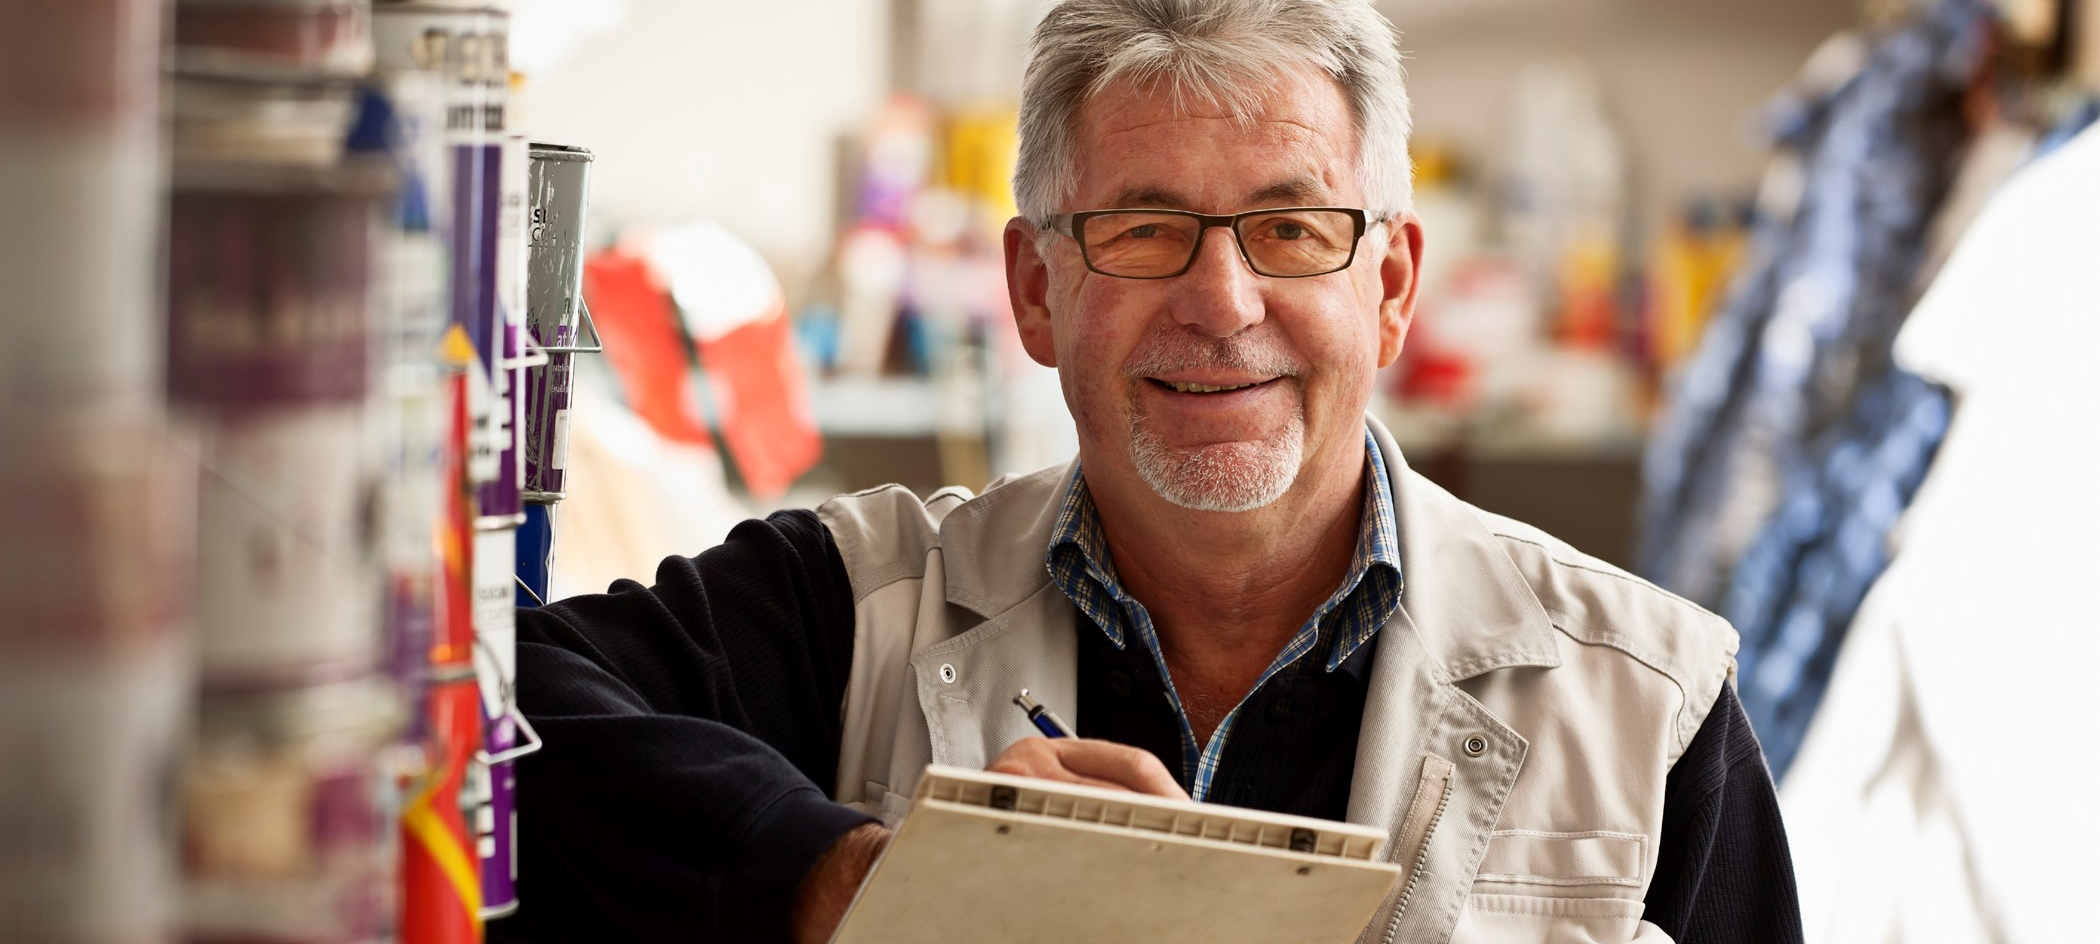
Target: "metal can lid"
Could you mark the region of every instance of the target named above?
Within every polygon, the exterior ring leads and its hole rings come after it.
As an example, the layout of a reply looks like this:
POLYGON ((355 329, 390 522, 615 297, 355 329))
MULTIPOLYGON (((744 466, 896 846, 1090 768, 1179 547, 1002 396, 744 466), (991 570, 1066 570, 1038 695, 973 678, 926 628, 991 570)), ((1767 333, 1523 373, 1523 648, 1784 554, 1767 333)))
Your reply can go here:
POLYGON ((594 160, 594 154, 588 149, 580 146, 534 141, 528 143, 528 152, 530 159, 538 161, 560 161, 589 162, 594 160))

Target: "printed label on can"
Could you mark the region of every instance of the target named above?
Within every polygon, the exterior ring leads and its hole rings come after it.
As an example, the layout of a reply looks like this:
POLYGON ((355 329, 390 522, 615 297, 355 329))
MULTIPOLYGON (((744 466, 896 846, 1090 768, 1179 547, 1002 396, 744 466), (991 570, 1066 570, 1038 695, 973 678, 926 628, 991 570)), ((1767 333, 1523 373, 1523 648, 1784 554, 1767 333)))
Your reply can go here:
POLYGON ((370 370, 367 292, 371 282, 370 251, 381 192, 194 192, 178 189, 171 198, 168 273, 168 387, 171 398, 180 403, 225 407, 354 401, 366 395, 370 370))
POLYGON ((526 374, 525 457, 525 487, 528 495, 539 501, 559 500, 565 493, 565 466, 574 353, 549 353, 547 365, 529 369, 526 374))
POLYGON ((376 61, 381 71, 422 71, 444 75, 447 85, 447 127, 473 134, 503 130, 510 75, 508 56, 508 14, 494 9, 449 9, 427 5, 403 8, 383 5, 374 9, 373 28, 376 61))
POLYGON ((524 292, 526 271, 525 193, 526 146, 521 136, 511 136, 503 145, 498 189, 500 209, 496 234, 497 317, 493 347, 487 351, 495 397, 493 407, 504 414, 502 420, 509 435, 502 439, 495 478, 482 486, 479 497, 485 526, 515 526, 523 510, 524 451, 522 445, 525 388, 524 292))
POLYGON ((516 531, 506 530, 478 532, 475 537, 473 565, 473 615, 475 634, 475 665, 487 718, 503 718, 509 713, 516 674, 515 570, 516 550, 516 531))
POLYGON ((378 666, 383 636, 376 540, 375 476, 364 447, 361 406, 231 414, 206 421, 199 524, 199 655, 207 686, 242 687, 360 676, 378 666))
MULTIPOLYGON (((452 152, 446 185, 451 256, 450 321, 462 327, 476 352, 482 386, 470 396, 473 432, 467 471, 470 482, 480 485, 505 481, 504 457, 518 433, 516 397, 502 371, 506 343, 502 305, 503 244, 500 236, 505 156, 505 107, 508 91, 508 15, 498 10, 413 5, 377 7, 374 11, 374 41, 379 69, 390 72, 417 71, 442 75, 447 105, 445 125, 452 152)), ((494 521, 514 518, 516 502, 498 485, 481 495, 480 517, 494 521)))
POLYGON ((552 444, 549 455, 548 468, 555 473, 565 472, 569 430, 569 409, 559 409, 554 412, 552 440, 552 444))

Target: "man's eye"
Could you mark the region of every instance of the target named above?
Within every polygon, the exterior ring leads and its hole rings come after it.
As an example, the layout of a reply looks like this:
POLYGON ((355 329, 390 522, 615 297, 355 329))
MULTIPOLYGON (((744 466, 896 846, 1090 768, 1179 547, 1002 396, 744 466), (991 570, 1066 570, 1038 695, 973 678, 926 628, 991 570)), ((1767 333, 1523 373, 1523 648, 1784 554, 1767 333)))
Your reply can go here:
POLYGON ((1275 225, 1271 231, 1271 235, 1277 238, 1287 240, 1296 240, 1308 237, 1310 233, 1301 225, 1295 222, 1283 221, 1275 225))
POLYGON ((1127 229, 1124 234, 1125 238, 1144 239, 1150 239, 1159 235, 1160 228, 1158 224, 1144 224, 1127 229))

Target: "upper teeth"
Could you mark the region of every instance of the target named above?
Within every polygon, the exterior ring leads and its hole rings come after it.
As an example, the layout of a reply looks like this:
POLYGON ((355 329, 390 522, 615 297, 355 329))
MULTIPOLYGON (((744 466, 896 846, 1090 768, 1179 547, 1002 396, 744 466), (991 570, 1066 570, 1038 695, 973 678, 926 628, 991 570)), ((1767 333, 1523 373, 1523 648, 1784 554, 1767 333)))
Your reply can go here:
POLYGON ((1218 386, 1196 383, 1165 382, 1173 389, 1179 392, 1190 393, 1211 393, 1241 389, 1257 385, 1254 383, 1218 386))

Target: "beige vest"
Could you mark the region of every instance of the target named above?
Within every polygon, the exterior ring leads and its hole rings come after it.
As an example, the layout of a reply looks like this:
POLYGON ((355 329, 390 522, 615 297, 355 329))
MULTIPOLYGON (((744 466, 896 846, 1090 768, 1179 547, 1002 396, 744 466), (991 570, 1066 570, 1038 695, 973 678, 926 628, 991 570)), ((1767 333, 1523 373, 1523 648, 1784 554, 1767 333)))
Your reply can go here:
MULTIPOLYGON (((1665 779, 1731 674, 1737 637, 1725 621, 1527 526, 1472 508, 1408 469, 1390 435, 1375 419, 1368 421, 1389 466, 1399 528, 1404 586, 1400 610, 1382 627, 1356 757, 1348 819, 1389 831, 1388 856, 1408 871, 1361 939, 1366 942, 1661 942, 1668 938, 1640 916, 1657 857, 1665 779)), ((841 497, 819 508, 850 573, 856 604, 856 634, 835 797, 895 824, 927 762, 980 768, 1033 728, 1009 700, 1025 686, 1077 726, 1077 611, 1045 571, 1044 556, 1070 465, 996 483, 979 496, 949 488, 923 501, 896 485, 841 497)))

